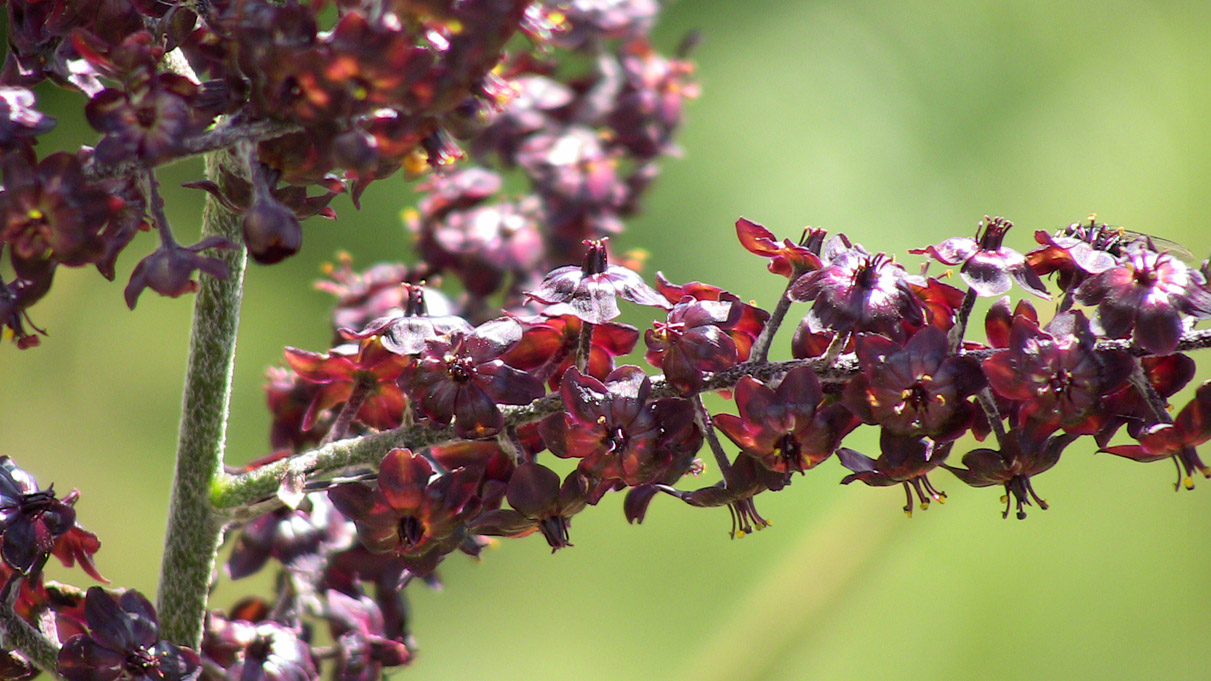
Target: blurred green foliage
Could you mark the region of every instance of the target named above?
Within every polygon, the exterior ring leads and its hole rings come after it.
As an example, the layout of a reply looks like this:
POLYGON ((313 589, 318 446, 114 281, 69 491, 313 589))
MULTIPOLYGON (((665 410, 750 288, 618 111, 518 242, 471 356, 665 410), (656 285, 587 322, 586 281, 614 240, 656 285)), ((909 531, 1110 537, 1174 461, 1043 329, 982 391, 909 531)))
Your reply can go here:
MULTIPOLYGON (((1204 679, 1211 675, 1211 654, 1201 641, 1211 622, 1211 483, 1174 495, 1169 464, 1140 465, 1100 454, 1082 442, 1035 484, 1053 508, 1002 522, 997 490, 968 490, 942 472, 933 478, 951 500, 905 521, 900 490, 838 486, 843 470, 832 461, 757 504, 775 526, 755 536, 729 542, 726 511, 695 509, 657 498, 644 526, 626 526, 617 498, 577 517, 571 534, 576 547, 552 556, 540 537, 505 542, 476 565, 456 555, 443 566, 444 592, 411 586, 421 656, 407 679, 755 680, 760 679, 1204 679)), ((618 242, 651 250, 650 264, 674 281, 707 280, 771 308, 784 283, 736 245, 732 222, 743 214, 788 237, 808 223, 847 233, 871 249, 898 253, 972 230, 986 212, 1015 220, 1008 244, 1028 250, 1033 229, 1054 229, 1096 211, 1102 219, 1183 242, 1201 257, 1211 246, 1204 220, 1211 191, 1211 5, 1205 2, 944 0, 893 2, 871 0, 683 2, 670 5, 657 34, 667 50, 690 28, 703 32, 697 56, 704 95, 689 109, 682 160, 668 163, 643 215, 618 242)), ((150 243, 145 236, 120 263, 119 283, 106 284, 94 271, 65 271, 33 315, 51 334, 37 350, 0 349, 0 450, 58 490, 81 488, 80 519, 104 539, 98 565, 116 584, 154 591, 170 479, 191 302, 144 295, 135 313, 124 310, 121 282, 150 243)), ((260 388, 264 366, 280 361, 282 345, 325 350, 327 297, 309 287, 323 261, 345 248, 362 264, 410 257, 410 244, 400 225, 402 181, 395 178, 372 187, 361 213, 342 203, 339 222, 309 221, 303 254, 276 267, 250 269, 236 371, 228 460, 242 462, 265 453, 268 420, 260 388)), ((169 196, 170 217, 184 234, 196 233, 201 194, 181 190, 169 196)), ((75 111, 60 107, 60 139, 93 140, 75 111)), ((195 178, 199 166, 185 163, 164 174, 166 187, 195 178)), ((247 587, 221 585, 215 603, 228 604, 247 587)), ((789 327, 774 356, 788 355, 789 327)), ((67 108, 79 101, 39 94, 67 108)), ((853 446, 874 453, 868 436, 853 446)))

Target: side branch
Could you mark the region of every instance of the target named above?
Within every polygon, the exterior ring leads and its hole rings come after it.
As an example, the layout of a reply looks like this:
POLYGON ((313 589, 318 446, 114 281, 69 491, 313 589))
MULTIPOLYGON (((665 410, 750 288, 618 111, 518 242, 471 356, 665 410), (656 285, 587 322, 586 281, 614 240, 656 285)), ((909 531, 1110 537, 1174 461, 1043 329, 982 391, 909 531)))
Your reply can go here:
MULTIPOLYGON (((163 165, 195 156, 230 148, 241 142, 256 142, 274 139, 302 130, 298 125, 269 120, 247 122, 235 117, 223 121, 196 138, 186 140, 184 144, 185 150, 182 155, 154 165, 163 165)), ((118 163, 104 164, 94 161, 84 167, 85 177, 91 181, 95 181, 136 174, 148 168, 147 164, 137 158, 118 163)))
MULTIPOLYGON (((219 235, 239 247, 217 253, 229 269, 228 278, 202 277, 195 301, 173 487, 168 518, 157 605, 162 636, 176 644, 197 648, 201 640, 206 599, 222 525, 210 503, 210 483, 221 474, 246 253, 242 245, 242 229, 239 217, 227 211, 209 196, 203 215, 203 236, 219 235)), ((207 156, 208 175, 217 179, 221 153, 207 156)))
MULTIPOLYGON (((374 467, 386 452, 397 447, 415 450, 459 442, 453 427, 433 428, 422 423, 332 443, 236 476, 228 476, 216 482, 211 499, 215 507, 226 512, 231 520, 243 521, 281 505, 275 498, 284 479, 328 480, 349 472, 363 472, 368 467, 374 467)), ((707 377, 700 392, 711 392, 733 388, 745 376, 768 382, 799 366, 813 366, 821 383, 844 383, 860 372, 857 357, 846 353, 825 366, 821 359, 802 359, 777 362, 748 362, 707 377)), ((502 406, 506 427, 516 428, 564 410, 558 394, 554 392, 523 406, 502 406)), ((1179 344, 1179 352, 1211 347, 1211 329, 1186 332, 1179 344)), ((683 396, 660 375, 652 378, 652 398, 683 396)), ((1126 340, 1105 340, 1097 342, 1097 350, 1129 349, 1136 354, 1146 354, 1126 340)), ((1002 351, 998 349, 965 350, 962 354, 982 360, 1002 351)))

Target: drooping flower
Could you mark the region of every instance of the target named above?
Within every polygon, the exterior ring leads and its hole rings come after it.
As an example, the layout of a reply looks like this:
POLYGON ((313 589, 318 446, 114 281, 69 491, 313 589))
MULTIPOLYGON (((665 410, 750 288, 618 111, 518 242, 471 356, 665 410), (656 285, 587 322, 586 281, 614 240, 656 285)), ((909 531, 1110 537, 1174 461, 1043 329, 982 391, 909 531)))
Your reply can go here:
POLYGON ((348 483, 331 488, 328 493, 335 506, 355 523, 359 537, 366 548, 375 553, 390 553, 415 558, 432 557, 434 567, 438 557, 457 548, 466 536, 465 522, 480 510, 480 501, 476 493, 481 473, 473 468, 461 468, 436 477, 432 467, 425 458, 406 449, 393 449, 380 463, 377 490, 362 483, 348 483))
POLYGON ((914 507, 914 491, 923 510, 928 509, 931 501, 945 503, 946 495, 931 484, 926 475, 944 462, 954 443, 938 444, 927 438, 899 435, 883 428, 880 438, 881 453, 878 459, 873 459, 854 450, 842 447, 836 451, 843 466, 853 472, 842 479, 842 485, 860 481, 870 486, 892 486, 900 483, 904 487, 907 501, 903 509, 906 515, 911 517, 914 507))
POLYGON ((1003 519, 1008 517, 1012 503, 1016 502, 1016 518, 1023 519, 1027 516, 1024 507, 1036 503, 1042 511, 1049 508, 1047 502, 1038 496, 1034 490, 1031 478, 1049 470, 1057 463, 1064 448, 1079 436, 1072 434, 1064 434, 1042 438, 1024 437, 1024 431, 1013 430, 1006 434, 1003 448, 999 450, 980 448, 969 452, 961 459, 965 468, 942 465, 971 487, 1003 486, 1005 490, 1002 500, 1005 505, 1003 519))
POLYGON ((203 655, 226 671, 229 678, 245 681, 318 681, 319 673, 311 653, 310 645, 292 629, 271 620, 254 622, 240 619, 228 619, 212 611, 208 616, 202 647, 203 655))
POLYGON ((89 633, 72 635, 59 651, 57 672, 69 681, 185 681, 193 677, 200 666, 200 659, 194 651, 159 638, 159 629, 155 611, 146 598, 137 591, 129 590, 116 597, 98 586, 88 589, 84 610, 89 633))
POLYGON ((1205 477, 1211 478, 1211 468, 1203 463, 1195 448, 1211 438, 1211 381, 1199 387, 1193 400, 1182 409, 1173 423, 1159 423, 1146 428, 1137 436, 1138 444, 1106 447, 1103 451, 1141 462, 1150 462, 1173 458, 1179 466, 1179 480, 1174 489, 1182 486, 1193 489, 1193 474, 1200 473, 1205 477))
POLYGON ((558 549, 571 546, 568 532, 571 517, 584 509, 589 490, 586 478, 578 471, 571 472, 562 483, 556 473, 538 463, 528 462, 518 467, 513 473, 508 484, 507 499, 512 509, 499 509, 482 514, 472 525, 472 531, 483 534, 515 537, 527 535, 537 530, 541 532, 554 552, 558 549))
POLYGON ((823 229, 806 228, 798 244, 786 238, 779 244, 774 234, 762 225, 742 217, 736 221, 737 235, 742 245, 750 252, 770 259, 768 266, 770 272, 793 279, 806 272, 821 268, 823 263, 820 254, 826 233, 823 229))

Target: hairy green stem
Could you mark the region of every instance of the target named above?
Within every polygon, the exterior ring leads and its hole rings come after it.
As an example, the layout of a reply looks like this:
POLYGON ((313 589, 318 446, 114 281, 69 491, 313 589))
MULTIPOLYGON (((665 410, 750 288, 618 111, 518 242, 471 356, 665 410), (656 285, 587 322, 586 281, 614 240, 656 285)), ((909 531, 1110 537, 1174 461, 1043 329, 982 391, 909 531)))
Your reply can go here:
POLYGON ((5 587, 0 608, 0 645, 6 650, 18 651, 30 662, 38 668, 57 678, 57 661, 59 649, 57 642, 38 630, 23 619, 14 609, 23 578, 15 575, 5 587))
MULTIPOLYGON (((202 275, 194 307, 174 479, 163 554, 157 606, 161 636, 175 643, 196 648, 201 640, 208 589, 218 547, 223 520, 210 503, 210 484, 221 474, 246 256, 242 243, 241 220, 208 196, 203 215, 203 238, 218 234, 238 246, 215 254, 228 266, 228 278, 221 280, 202 275)), ((215 153, 207 157, 207 176, 222 183, 218 168, 225 154, 215 153)))

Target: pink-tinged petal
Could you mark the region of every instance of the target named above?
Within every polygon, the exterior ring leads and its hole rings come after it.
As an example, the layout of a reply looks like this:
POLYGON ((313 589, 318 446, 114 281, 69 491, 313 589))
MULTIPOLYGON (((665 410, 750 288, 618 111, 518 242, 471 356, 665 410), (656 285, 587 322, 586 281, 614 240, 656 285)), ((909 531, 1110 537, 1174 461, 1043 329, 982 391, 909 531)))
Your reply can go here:
POLYGON ((433 473, 431 465, 421 456, 414 454, 409 449, 394 449, 385 456, 379 465, 379 490, 384 500, 396 510, 412 512, 421 508, 425 499, 424 491, 433 473))
POLYGON ((1176 426, 1181 433, 1184 444, 1190 446, 1197 446, 1211 439, 1211 382, 1202 384, 1198 389, 1195 398, 1182 409, 1175 421, 1176 426))
POLYGON ((762 225, 742 217, 735 223, 738 238, 744 248, 754 254, 769 257, 777 254, 781 248, 774 234, 762 225))

